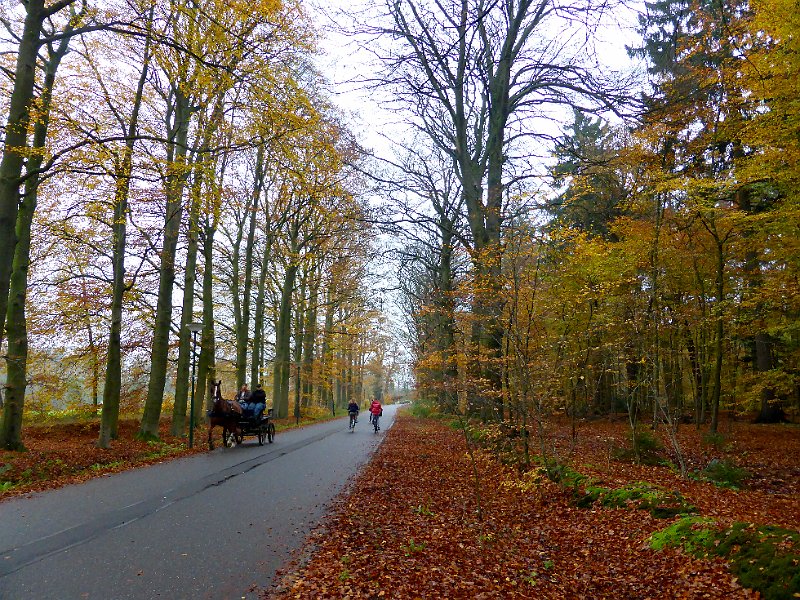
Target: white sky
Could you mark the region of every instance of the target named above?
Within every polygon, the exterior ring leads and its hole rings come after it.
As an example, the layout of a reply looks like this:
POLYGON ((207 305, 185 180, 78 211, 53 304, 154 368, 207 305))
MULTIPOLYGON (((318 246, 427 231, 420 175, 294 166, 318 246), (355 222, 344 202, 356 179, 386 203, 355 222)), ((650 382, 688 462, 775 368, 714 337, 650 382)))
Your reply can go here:
MULTIPOLYGON (((338 31, 336 25, 331 24, 332 19, 340 26, 346 27, 347 21, 339 12, 343 9, 357 9, 376 5, 375 0, 308 0, 307 5, 321 34, 320 46, 324 53, 319 60, 319 67, 332 83, 333 101, 353 119, 351 123, 363 145, 373 149, 380 155, 387 155, 390 151, 385 136, 395 139, 404 136, 405 128, 399 125, 393 113, 383 108, 387 103, 382 101, 376 92, 360 89, 351 80, 357 75, 362 76, 374 70, 374 57, 358 47, 357 42, 338 31)), ((608 24, 598 32, 596 43, 601 64, 597 67, 604 71, 633 69, 633 64, 625 49, 625 44, 635 44, 638 37, 635 28, 637 24, 635 10, 640 5, 638 0, 634 0, 633 8, 617 11, 607 19, 608 24)), ((551 123, 554 133, 558 132, 561 124, 551 123)), ((571 114, 564 116, 571 121, 571 114)))

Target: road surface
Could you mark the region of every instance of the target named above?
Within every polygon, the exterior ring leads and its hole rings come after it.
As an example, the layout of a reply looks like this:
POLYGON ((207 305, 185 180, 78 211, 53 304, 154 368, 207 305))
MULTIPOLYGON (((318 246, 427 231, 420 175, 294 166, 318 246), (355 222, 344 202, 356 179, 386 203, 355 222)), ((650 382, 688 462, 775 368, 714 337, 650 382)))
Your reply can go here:
POLYGON ((385 407, 380 434, 368 429, 367 413, 363 411, 355 433, 348 433, 346 418, 277 434, 274 443, 259 447, 255 438, 248 437, 242 445, 101 478, 62 489, 0 503, 0 600, 76 600, 227 599, 258 598, 257 590, 269 586, 277 569, 283 566, 325 514, 327 506, 369 458, 394 420, 395 407, 385 407))

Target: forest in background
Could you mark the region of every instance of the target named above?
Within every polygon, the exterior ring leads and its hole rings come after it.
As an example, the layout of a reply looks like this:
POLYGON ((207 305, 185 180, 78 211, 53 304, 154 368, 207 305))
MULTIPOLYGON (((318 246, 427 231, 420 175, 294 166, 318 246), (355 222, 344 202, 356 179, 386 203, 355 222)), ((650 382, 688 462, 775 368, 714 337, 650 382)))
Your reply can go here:
MULTIPOLYGON (((526 430, 554 411, 582 415, 627 412, 633 432, 640 420, 665 423, 671 431, 686 417, 718 427, 720 410, 757 411, 762 422, 779 420, 798 407, 798 83, 797 12, 789 0, 742 2, 654 1, 640 6, 639 39, 630 51, 647 64, 647 76, 614 71, 597 53, 597 34, 614 26, 614 6, 589 0, 454 0, 433 5, 412 0, 372 4, 370 13, 348 15, 376 58, 377 74, 363 75, 365 85, 380 87, 410 131, 391 158, 369 155, 330 98, 312 59, 318 34, 300 2, 128 2, 31 1, 3 7, 3 154, 0 166, 0 304, 6 372, 0 442, 7 449, 23 448, 23 419, 63 406, 102 408, 101 447, 114 440, 120 410, 141 413, 140 437, 157 436, 161 412, 172 410, 173 435, 183 434, 193 374, 191 323, 202 323, 196 363, 197 390, 222 377, 229 395, 243 383, 266 383, 278 416, 388 392, 402 360, 383 315, 385 282, 372 271, 382 233, 391 247, 418 393, 447 410, 514 422, 526 430), (558 136, 546 125, 564 113, 573 117, 558 136)), ((206 408, 196 402, 197 422, 206 408)))
MULTIPOLYGON (((332 408, 391 386, 394 347, 383 329, 379 295, 368 266, 375 253, 375 233, 357 170, 361 152, 340 111, 329 102, 326 82, 314 65, 317 33, 302 4, 294 1, 224 2, 126 1, 107 3, 35 0, 27 3, 3 3, 2 97, 3 155, 0 167, 0 312, 6 360, 1 443, 7 449, 23 448, 22 419, 45 420, 52 410, 103 414, 98 444, 106 448, 116 436, 120 412, 141 415, 140 437, 157 437, 160 415, 172 412, 174 436, 183 434, 194 375, 200 400, 214 379, 225 379, 224 392, 230 398, 242 384, 264 383, 279 418, 313 404, 332 408), (192 340, 189 323, 203 325, 198 337, 192 340)), ((195 422, 201 422, 207 406, 197 401, 195 422)))
MULTIPOLYGON (((394 44, 382 82, 409 111, 418 136, 392 164, 412 214, 427 216, 404 255, 404 290, 418 392, 443 410, 511 422, 525 432, 543 428, 548 415, 565 413, 572 418, 626 413, 636 449, 640 422, 675 433, 681 421, 705 425, 716 435, 722 410, 776 423, 797 412, 800 400, 798 384, 798 207, 800 106, 798 102, 798 14, 792 2, 657 0, 638 6, 636 36, 627 50, 645 69, 632 75, 603 64, 596 38, 621 6, 563 1, 462 2, 430 6, 423 2, 401 2, 388 13, 394 44), (560 109, 573 117, 555 137, 544 124, 560 109), (536 150, 542 143, 551 150, 551 162, 544 161, 536 150)), ((672 435, 680 471, 686 473, 676 436, 672 435)))

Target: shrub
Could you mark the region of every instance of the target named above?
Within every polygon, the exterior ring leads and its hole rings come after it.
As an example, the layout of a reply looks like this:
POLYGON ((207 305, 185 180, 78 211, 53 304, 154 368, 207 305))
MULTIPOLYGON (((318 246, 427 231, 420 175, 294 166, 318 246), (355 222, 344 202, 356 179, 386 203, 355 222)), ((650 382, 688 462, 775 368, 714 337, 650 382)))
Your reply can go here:
POLYGON ((680 520, 664 530, 651 535, 650 546, 657 550, 667 547, 677 547, 696 557, 719 556, 729 561, 732 572, 745 587, 758 591, 765 600, 779 600, 800 597, 800 535, 797 531, 771 526, 758 526, 747 523, 734 523, 731 527, 720 530, 716 528, 713 520, 696 517, 689 517, 680 520))
POLYGON ((435 412, 435 408, 432 402, 426 399, 417 399, 411 406, 411 414, 418 418, 428 418, 435 412))
POLYGON ((577 499, 577 506, 588 507, 598 502, 604 507, 613 508, 621 508, 631 506, 637 509, 646 510, 655 518, 669 518, 679 514, 687 514, 696 511, 695 507, 688 503, 678 491, 668 491, 644 482, 640 482, 615 489, 593 486, 587 486, 583 495, 577 499))
POLYGON ((702 437, 702 444, 705 446, 710 446, 717 450, 720 450, 724 448, 727 442, 727 438, 724 434, 717 432, 706 432, 702 437))
POLYGON ((713 459, 705 469, 697 473, 693 474, 694 478, 712 482, 720 486, 738 489, 744 480, 750 477, 750 473, 746 470, 735 465, 732 461, 713 459))
POLYGON ((647 430, 637 430, 635 436, 631 433, 628 434, 629 447, 617 447, 612 450, 612 457, 617 460, 624 461, 637 461, 637 457, 639 463, 647 465, 659 464, 663 461, 660 454, 663 449, 663 445, 652 433, 647 430))

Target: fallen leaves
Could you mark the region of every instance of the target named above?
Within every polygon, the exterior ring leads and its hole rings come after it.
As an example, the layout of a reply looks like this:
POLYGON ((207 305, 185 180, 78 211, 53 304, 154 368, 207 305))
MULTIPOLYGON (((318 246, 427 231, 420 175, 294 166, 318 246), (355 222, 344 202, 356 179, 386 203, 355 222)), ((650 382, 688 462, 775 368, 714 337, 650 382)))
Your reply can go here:
POLYGON ((99 432, 99 422, 63 424, 25 428, 24 441, 28 450, 24 452, 0 452, 0 484, 4 481, 13 484, 0 488, 0 500, 14 496, 57 488, 107 474, 144 466, 178 457, 208 451, 201 439, 191 450, 186 447, 186 438, 175 438, 169 434, 170 422, 165 420, 160 427, 161 442, 155 443, 136 440, 135 436, 138 430, 138 421, 126 420, 119 422, 119 435, 108 450, 95 446, 99 432))
MULTIPOLYGON (((479 479, 476 483, 462 435, 438 422, 401 416, 347 497, 343 499, 324 531, 316 537, 309 561, 278 583, 270 598, 501 598, 755 598, 757 594, 740 586, 721 559, 696 559, 672 548, 657 552, 649 547, 649 536, 670 523, 634 508, 576 508, 569 494, 535 472, 523 476, 491 459, 487 453, 478 452, 479 479), (477 520, 479 502, 484 520, 477 520)), ((799 524, 800 511, 781 513, 785 505, 775 501, 797 502, 790 496, 778 499, 761 491, 732 492, 705 482, 683 481, 666 468, 645 467, 603 462, 609 431, 604 434, 599 457, 593 453, 592 443, 575 449, 574 463, 596 465, 592 474, 621 485, 648 480, 669 489, 677 489, 703 511, 747 520, 755 514, 782 515, 781 522, 799 524)), ((776 466, 790 474, 791 464, 776 466)), ((787 477, 788 485, 797 485, 796 478, 787 477)))

